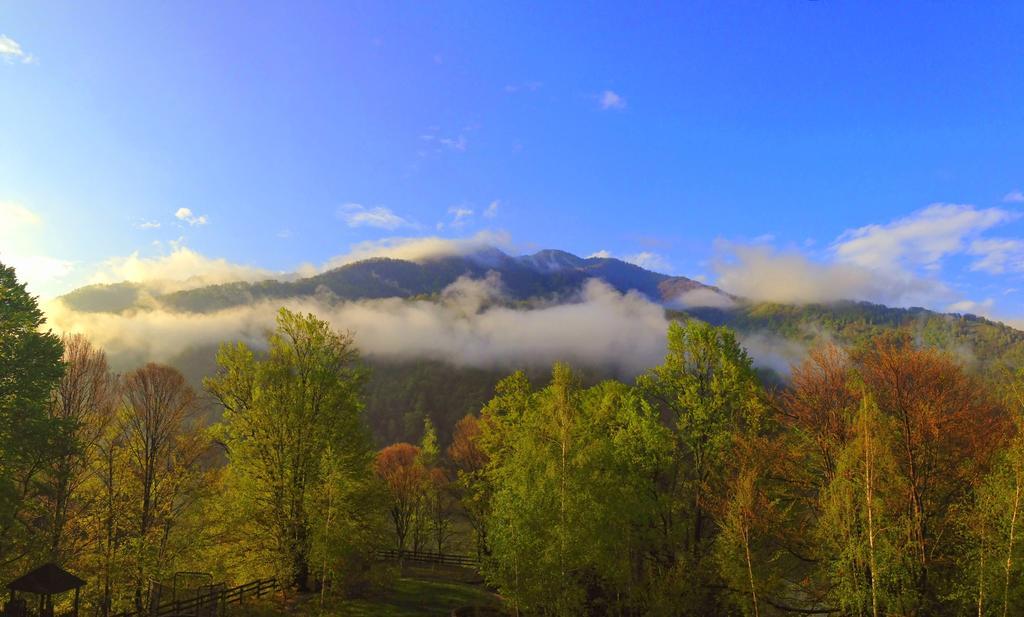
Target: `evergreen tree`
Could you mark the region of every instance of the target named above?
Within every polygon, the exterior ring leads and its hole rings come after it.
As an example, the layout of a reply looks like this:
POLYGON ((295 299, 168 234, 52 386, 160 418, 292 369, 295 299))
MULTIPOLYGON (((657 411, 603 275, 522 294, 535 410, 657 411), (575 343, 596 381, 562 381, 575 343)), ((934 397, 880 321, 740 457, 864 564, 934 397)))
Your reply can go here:
POLYGON ((11 574, 37 550, 45 549, 45 536, 37 531, 39 516, 34 500, 36 488, 35 481, 42 468, 53 455, 59 424, 47 413, 50 394, 65 370, 62 360, 63 347, 59 338, 50 331, 41 331, 45 319, 35 297, 28 293, 24 283, 18 282, 14 269, 0 263, 0 575, 11 574))

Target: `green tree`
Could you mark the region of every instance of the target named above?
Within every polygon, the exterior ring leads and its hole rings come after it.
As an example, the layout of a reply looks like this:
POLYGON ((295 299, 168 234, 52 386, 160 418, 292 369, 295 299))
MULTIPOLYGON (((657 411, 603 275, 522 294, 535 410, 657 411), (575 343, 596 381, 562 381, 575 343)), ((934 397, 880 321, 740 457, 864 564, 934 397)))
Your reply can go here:
POLYGON ((484 474, 493 494, 487 522, 487 535, 491 556, 485 560, 485 575, 521 609, 557 615, 612 612, 640 605, 644 589, 639 578, 655 508, 654 475, 667 457, 672 442, 651 408, 623 384, 607 383, 585 390, 567 365, 554 366, 550 385, 534 393, 520 374, 503 381, 495 398, 484 409, 481 443, 489 463, 484 474))
MULTIPOLYGON (((713 503, 727 491, 727 466, 735 436, 740 433, 756 434, 763 422, 764 408, 760 387, 750 359, 731 330, 691 320, 683 325, 673 321, 668 330, 668 351, 664 363, 638 378, 638 388, 650 405, 670 422, 675 443, 675 457, 663 476, 662 548, 661 562, 667 576, 684 577, 677 601, 686 596, 684 604, 697 611, 713 611, 718 602, 715 590, 722 586, 714 579, 715 568, 703 564, 717 531, 712 510, 713 503)), ((669 586, 663 588, 666 593, 674 593, 669 586)))
POLYGON ((310 495, 323 483, 323 457, 328 448, 351 462, 351 474, 369 474, 370 443, 364 421, 361 395, 364 373, 351 335, 333 331, 327 321, 281 309, 265 356, 259 357, 243 343, 222 346, 218 354, 219 373, 204 384, 224 407, 224 418, 216 433, 227 449, 232 496, 251 521, 251 548, 279 573, 287 576, 299 590, 309 589, 313 532, 309 510, 310 495))
POLYGON ((10 572, 10 566, 22 561, 32 553, 44 539, 35 531, 37 515, 30 507, 35 488, 34 481, 50 457, 57 426, 48 413, 50 394, 65 370, 62 361, 63 347, 59 338, 50 331, 41 332, 45 319, 35 297, 28 293, 24 283, 18 282, 14 269, 0 263, 0 573, 10 572))
POLYGON ((867 395, 862 399, 860 410, 851 426, 850 439, 836 454, 834 475, 822 494, 822 513, 815 538, 826 548, 824 565, 833 584, 833 597, 847 613, 865 615, 903 614, 915 604, 911 575, 914 563, 906 557, 914 551, 907 539, 912 535, 909 519, 904 512, 907 486, 898 472, 895 451, 898 433, 891 419, 882 415, 871 397, 867 395))

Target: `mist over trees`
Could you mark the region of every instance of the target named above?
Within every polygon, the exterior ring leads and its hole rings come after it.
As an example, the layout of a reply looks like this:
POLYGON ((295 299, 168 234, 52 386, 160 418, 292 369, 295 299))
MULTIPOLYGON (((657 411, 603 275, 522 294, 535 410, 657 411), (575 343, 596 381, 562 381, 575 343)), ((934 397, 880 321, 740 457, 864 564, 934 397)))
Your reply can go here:
POLYGON ((364 411, 368 375, 351 336, 313 315, 280 311, 264 352, 236 342, 222 345, 217 368, 198 393, 175 368, 150 363, 118 376, 109 369, 104 351, 80 336, 58 337, 46 331, 42 314, 11 268, 0 266, 0 574, 5 580, 50 559, 87 578, 85 607, 100 616, 147 605, 151 587, 184 570, 202 571, 229 582, 273 575, 295 590, 352 596, 384 584, 394 574, 378 558, 379 550, 474 554, 487 583, 500 592, 512 613, 527 615, 1014 615, 1024 609, 1021 537, 1024 478, 1024 368, 989 365, 984 373, 899 331, 868 333, 854 344, 816 346, 783 384, 765 385, 733 330, 693 319, 669 323, 665 359, 632 381, 596 380, 565 363, 555 363, 549 375, 517 370, 500 380, 476 414, 435 416, 411 408, 389 432, 417 437, 376 448, 364 411), (212 402, 224 410, 212 425, 204 406, 212 402))

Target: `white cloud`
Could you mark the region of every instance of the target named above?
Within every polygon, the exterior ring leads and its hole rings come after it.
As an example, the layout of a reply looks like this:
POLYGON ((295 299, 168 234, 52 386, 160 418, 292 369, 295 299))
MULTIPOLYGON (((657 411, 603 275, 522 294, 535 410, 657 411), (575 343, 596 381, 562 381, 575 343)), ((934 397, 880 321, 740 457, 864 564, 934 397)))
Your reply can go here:
POLYGON ((994 301, 991 297, 980 302, 968 300, 962 300, 951 304, 946 307, 946 311, 956 313, 982 315, 987 315, 994 305, 994 301))
POLYGON ((601 93, 599 99, 600 105, 603 110, 621 110, 626 108, 627 104, 625 99, 617 93, 611 90, 606 90, 601 93))
POLYGON ((672 303, 684 308, 706 307, 727 309, 736 306, 735 300, 726 294, 710 288, 697 288, 682 293, 677 297, 673 299, 672 303))
MULTIPOLYGON (((429 131, 419 136, 422 141, 435 144, 441 147, 435 148, 435 152, 439 153, 444 149, 452 150, 461 152, 466 150, 468 146, 468 142, 464 135, 461 134, 455 137, 443 137, 436 134, 438 127, 431 127, 429 131)), ((475 130, 476 126, 465 127, 465 130, 475 130)))
POLYGON ((35 226, 40 225, 42 221, 39 216, 21 204, 13 202, 0 202, 0 234, 4 234, 5 231, 12 232, 16 232, 18 227, 27 226, 35 226))
POLYGON ((1024 203, 1024 192, 1018 189, 1016 189, 1006 194, 1003 198, 1003 202, 1008 203, 1024 203))
POLYGON ((136 225, 139 229, 157 229, 161 227, 161 223, 157 221, 144 221, 136 225))
POLYGON ((346 203, 338 208, 337 216, 350 227, 370 227, 391 230, 412 225, 407 220, 397 215, 388 208, 380 206, 368 208, 360 204, 352 203, 346 203))
POLYGON ((456 138, 442 138, 438 139, 438 143, 452 150, 461 151, 465 151, 467 147, 468 143, 464 136, 460 135, 456 138))
MULTIPOLYGON (((671 265, 665 257, 657 253, 649 251, 644 251, 634 254, 620 257, 621 260, 655 272, 668 273, 672 269, 671 265)), ((587 258, 599 258, 604 259, 617 258, 612 252, 605 249, 602 249, 588 255, 587 258)))
MULTIPOLYGON (((580 364, 609 366, 631 375, 660 362, 664 355, 667 322, 663 308, 635 293, 621 294, 598 280, 589 280, 573 303, 524 310, 509 308, 492 302, 501 296, 500 280, 493 277, 483 280, 461 279, 442 292, 440 302, 410 301, 396 298, 339 303, 326 297, 285 300, 290 309, 316 313, 337 328, 354 331, 357 346, 368 356, 391 358, 431 358, 469 366, 500 367, 549 364, 560 359, 580 364)), ((76 312, 57 300, 46 307, 51 322, 59 331, 84 333, 111 354, 113 363, 121 365, 149 360, 168 361, 193 348, 231 340, 242 340, 258 346, 273 322, 280 300, 199 315, 175 313, 159 308, 120 314, 76 312)))
POLYGON ((37 214, 20 203, 12 202, 0 202, 0 262, 15 269, 19 280, 26 283, 30 293, 46 296, 51 296, 57 293, 56 287, 75 269, 75 262, 48 255, 40 254, 38 242, 44 229, 43 219, 37 214))
POLYGON ((448 213, 452 215, 452 221, 448 224, 452 227, 457 229, 463 227, 469 219, 473 216, 474 212, 472 209, 462 206, 454 206, 448 209, 448 213))
POLYGON ((1016 272, 1024 272, 1024 241, 1018 239, 998 238, 980 238, 973 241, 968 252, 972 255, 980 257, 971 264, 971 270, 982 271, 992 274, 1000 274, 1007 271, 1016 272))
POLYGON ((496 217, 501 204, 500 200, 493 200, 485 209, 482 213, 482 217, 490 219, 496 217))
POLYGON ((35 58, 30 54, 24 51, 19 43, 5 35, 0 34, 0 56, 6 63, 11 64, 18 62, 25 64, 30 64, 35 62, 35 58))
POLYGON ((753 246, 719 243, 720 257, 714 265, 718 275, 717 285, 729 293, 755 300, 783 303, 826 303, 847 299, 857 299, 897 305, 926 305, 938 302, 948 303, 954 299, 951 290, 940 281, 920 278, 898 269, 878 270, 851 263, 824 263, 812 261, 800 253, 778 253, 762 244, 753 246))
POLYGON ((142 257, 136 252, 126 257, 116 257, 106 260, 89 279, 89 284, 108 284, 124 282, 142 283, 156 291, 167 292, 238 281, 256 281, 282 277, 281 274, 250 266, 232 263, 222 258, 210 258, 178 244, 169 254, 153 257, 142 257))
POLYGON ((374 257, 384 257, 419 262, 427 261, 443 257, 468 255, 480 252, 491 247, 507 247, 511 245, 511 240, 507 233, 501 232, 481 231, 471 237, 454 239, 433 236, 417 237, 399 237, 363 242, 353 245, 348 253, 334 257, 325 264, 322 269, 326 270, 374 257))
POLYGON ((191 226, 200 226, 208 223, 208 219, 206 215, 194 215, 191 209, 183 207, 175 211, 175 217, 187 223, 191 226))
POLYGON ((49 256, 9 254, 0 249, 0 262, 14 268, 18 279, 28 284, 28 288, 34 293, 46 295, 51 295, 55 292, 49 287, 70 275, 75 267, 75 263, 71 261, 49 256))
POLYGON ((837 260, 873 269, 887 270, 897 267, 921 266, 934 269, 939 267, 942 257, 965 251, 967 241, 989 228, 1014 219, 1017 215, 998 208, 978 209, 970 205, 946 204, 933 204, 917 212, 884 225, 873 224, 844 232, 832 246, 837 260))
POLYGON ((622 259, 627 262, 639 266, 648 270, 665 273, 671 271, 671 266, 666 258, 656 253, 648 251, 644 251, 636 254, 624 256, 622 259))

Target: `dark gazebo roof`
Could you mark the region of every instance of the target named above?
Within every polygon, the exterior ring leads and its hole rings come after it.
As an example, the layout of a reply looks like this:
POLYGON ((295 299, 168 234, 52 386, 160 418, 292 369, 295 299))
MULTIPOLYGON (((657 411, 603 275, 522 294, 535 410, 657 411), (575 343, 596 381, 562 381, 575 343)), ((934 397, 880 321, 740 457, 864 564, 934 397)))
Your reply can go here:
POLYGON ((47 563, 14 580, 7 585, 8 589, 15 591, 44 595, 61 593, 84 586, 87 582, 51 563, 47 563))

